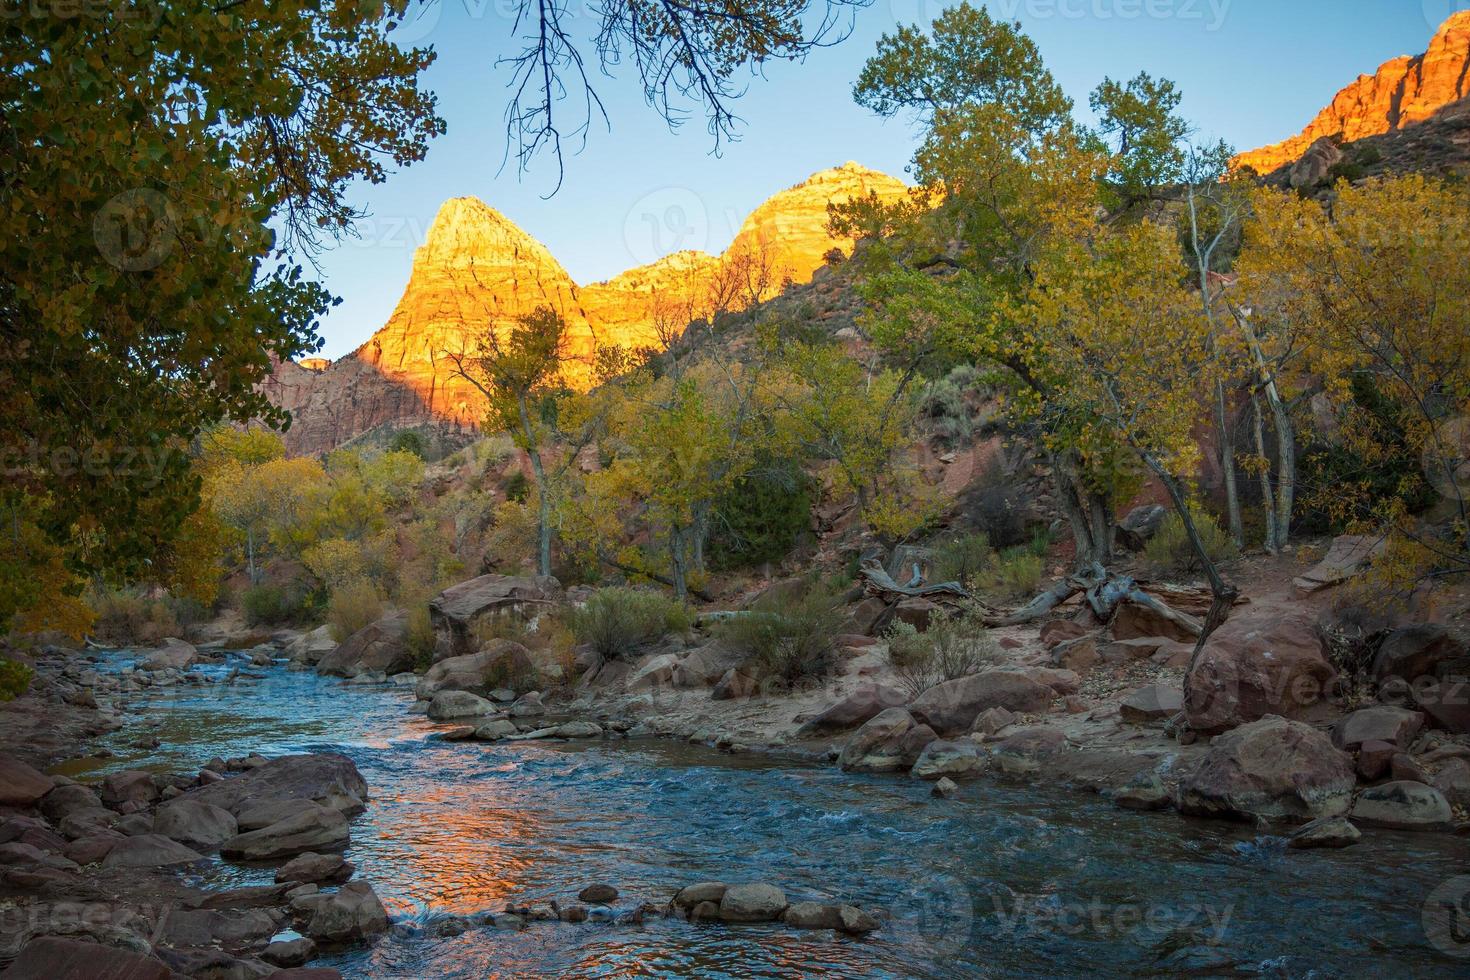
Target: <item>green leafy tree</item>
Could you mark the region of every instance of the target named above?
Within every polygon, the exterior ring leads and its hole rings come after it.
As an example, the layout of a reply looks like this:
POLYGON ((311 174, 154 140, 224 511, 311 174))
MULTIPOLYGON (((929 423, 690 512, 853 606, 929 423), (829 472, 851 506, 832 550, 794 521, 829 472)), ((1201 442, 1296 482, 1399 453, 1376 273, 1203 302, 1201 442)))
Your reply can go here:
POLYGON ((1154 78, 1144 71, 1126 83, 1107 78, 1091 93, 1090 106, 1099 119, 1098 133, 1108 143, 1115 159, 1108 178, 1115 186, 1124 205, 1148 198, 1165 186, 1179 182, 1184 175, 1186 152, 1183 143, 1189 131, 1188 123, 1176 113, 1182 97, 1171 80, 1154 78))

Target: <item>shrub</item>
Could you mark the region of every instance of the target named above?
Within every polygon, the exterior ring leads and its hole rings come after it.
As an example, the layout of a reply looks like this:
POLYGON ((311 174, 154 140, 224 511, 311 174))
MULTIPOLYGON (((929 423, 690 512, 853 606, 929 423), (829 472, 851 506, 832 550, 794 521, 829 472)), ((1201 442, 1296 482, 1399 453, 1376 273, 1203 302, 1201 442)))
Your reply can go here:
POLYGON ((1023 488, 1006 475, 1003 466, 993 462, 980 478, 977 488, 970 496, 968 510, 972 523, 987 536, 993 548, 1006 548, 1021 544, 1027 541, 1027 529, 1023 509, 1017 502, 1026 499, 1023 488))
POLYGON ((954 537, 938 545, 934 550, 930 577, 933 582, 954 582, 967 583, 973 580, 992 564, 995 558, 988 536, 982 532, 954 537))
MULTIPOLYGON (((1202 565, 1189 539, 1182 519, 1177 512, 1171 512, 1165 519, 1156 533, 1145 546, 1144 563, 1152 574, 1186 574, 1201 571, 1202 565)), ((1196 504, 1190 503, 1190 513, 1208 555, 1217 562, 1233 557, 1236 553, 1235 545, 1214 516, 1196 504)))
POLYGON ((101 591, 89 596, 88 603, 97 615, 93 627, 97 636, 109 642, 151 644, 170 636, 177 636, 181 630, 173 605, 166 599, 150 599, 135 591, 126 590, 117 592, 101 591))
POLYGON ((801 535, 810 528, 812 497, 810 478, 794 462, 766 460, 758 463, 751 474, 739 480, 723 495, 714 508, 709 546, 710 567, 718 571, 752 566, 784 558, 796 545, 801 535))
POLYGON ((357 579, 333 589, 329 596, 327 619, 334 637, 339 642, 380 619, 384 612, 384 599, 376 587, 367 579, 357 579))
POLYGON ((247 622, 251 625, 283 625, 303 620, 310 604, 304 593, 275 586, 262 584, 247 588, 241 595, 241 606, 247 622))
POLYGON ((932 615, 927 631, 921 633, 908 623, 897 621, 887 634, 889 660, 903 685, 914 698, 936 684, 973 674, 998 658, 998 650, 990 636, 978 606, 968 606, 957 612, 943 610, 932 615))
POLYGON ((670 633, 685 633, 691 626, 689 611, 683 605, 658 593, 647 590, 622 587, 610 587, 597 590, 583 607, 571 610, 568 623, 578 640, 589 644, 604 657, 615 659, 630 656, 640 648, 670 633))
POLYGON ((813 586, 799 599, 776 600, 763 608, 737 614, 719 625, 717 633, 722 642, 749 657, 749 661, 761 678, 792 684, 826 676, 837 657, 833 640, 843 627, 844 617, 831 593, 813 586))
POLYGON ((435 636, 427 602, 421 602, 410 606, 406 619, 405 644, 416 672, 426 671, 432 666, 435 646, 435 636))
POLYGON ((471 628, 478 648, 482 648, 492 642, 498 640, 509 640, 526 645, 530 642, 530 632, 529 625, 523 616, 518 613, 506 611, 499 611, 483 616, 474 621, 471 628))
POLYGON ((1044 576, 1045 559, 1024 546, 1003 553, 994 564, 977 579, 981 590, 1017 599, 1028 597, 1037 591, 1044 576))
POLYGON ((0 660, 0 703, 10 701, 26 692, 34 675, 33 669, 21 661, 8 660, 0 660))
POLYGON ((505 495, 506 499, 518 503, 524 503, 530 498, 531 484, 525 474, 518 468, 503 480, 501 488, 505 495))
POLYGON ((389 452, 404 452, 409 453, 421 459, 426 458, 426 443, 424 437, 420 432, 410 429, 406 429, 396 432, 389 443, 388 448, 389 452))

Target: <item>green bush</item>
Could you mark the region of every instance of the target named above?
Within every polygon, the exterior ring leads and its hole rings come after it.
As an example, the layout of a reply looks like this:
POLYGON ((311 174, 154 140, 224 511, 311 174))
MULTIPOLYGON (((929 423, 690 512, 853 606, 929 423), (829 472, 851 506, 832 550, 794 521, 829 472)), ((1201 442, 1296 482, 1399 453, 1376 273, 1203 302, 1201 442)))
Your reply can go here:
POLYGON ((284 625, 302 621, 311 605, 304 593, 271 585, 256 585, 245 589, 241 595, 241 608, 249 625, 266 626, 284 625))
MULTIPOLYGON (((1145 545, 1144 564, 1152 574, 1187 574, 1202 571, 1202 564, 1187 535, 1183 520, 1177 512, 1171 511, 1155 534, 1145 545)), ((1207 553, 1215 563, 1235 557, 1236 547, 1214 516, 1198 505, 1190 503, 1190 513, 1207 553)))
POLYGON ((388 446, 388 452, 407 452, 421 459, 425 458, 427 449, 425 440, 422 434, 416 430, 406 429, 395 432, 388 446))
POLYGON ((978 606, 968 606, 957 612, 942 610, 931 616, 927 631, 921 633, 912 625, 901 621, 894 623, 887 635, 889 661, 907 691, 915 698, 936 684, 973 674, 998 659, 998 649, 990 636, 978 606))
POLYGON ((24 663, 13 660, 0 660, 0 702, 7 702, 26 693, 34 675, 33 669, 24 663))
POLYGON ((811 480, 796 464, 788 461, 765 460, 758 463, 751 474, 739 480, 717 502, 713 512, 708 550, 709 566, 717 571, 748 567, 784 558, 797 545, 800 536, 810 528, 812 500, 811 480))
POLYGON ((152 644, 171 636, 178 636, 181 631, 179 620, 170 601, 165 599, 152 599, 132 590, 96 591, 88 599, 88 604, 96 614, 93 630, 95 636, 104 641, 123 644, 152 644))
POLYGON ((590 644, 597 652, 610 659, 624 658, 634 654, 641 648, 671 633, 686 633, 692 624, 689 612, 682 604, 653 591, 623 587, 609 587, 597 590, 583 607, 569 611, 569 626, 579 641, 590 644))
POLYGON ((405 644, 416 672, 423 672, 433 665, 435 638, 430 612, 426 601, 410 606, 406 619, 405 644))
POLYGON ((1004 552, 992 566, 979 576, 978 581, 981 591, 1001 595, 1013 599, 1027 598, 1037 591, 1044 576, 1046 559, 1022 547, 1004 552))
POLYGON ((724 644, 748 656, 750 664, 761 678, 792 684, 827 676, 837 659, 834 638, 843 628, 845 618, 832 593, 813 586, 799 599, 774 601, 760 609, 740 613, 719 624, 716 633, 724 644))
POLYGON ((507 500, 519 503, 524 503, 529 499, 531 492, 531 483, 521 470, 517 469, 508 475, 501 484, 501 488, 507 500))
POLYGON ((384 615, 384 598, 375 585, 365 579, 357 579, 332 590, 328 602, 327 620, 334 638, 340 643, 353 634, 377 621, 384 615))
POLYGON ((969 583, 987 569, 996 559, 988 537, 984 532, 952 537, 934 548, 930 579, 934 582, 952 582, 969 583))

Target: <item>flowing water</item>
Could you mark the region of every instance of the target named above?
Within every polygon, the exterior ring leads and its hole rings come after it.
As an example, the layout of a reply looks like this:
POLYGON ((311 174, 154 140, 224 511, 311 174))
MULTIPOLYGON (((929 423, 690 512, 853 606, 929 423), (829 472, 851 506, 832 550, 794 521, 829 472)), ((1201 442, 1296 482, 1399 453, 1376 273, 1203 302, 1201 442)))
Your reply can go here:
MULTIPOLYGON (((1466 841, 1446 836, 1373 833, 1347 851, 1286 851, 1283 840, 1232 825, 1124 812, 1094 796, 983 781, 965 785, 954 801, 931 800, 928 785, 902 778, 849 776, 830 766, 779 764, 671 742, 455 744, 430 738, 439 726, 407 712, 410 696, 402 688, 356 686, 276 666, 258 682, 181 687, 150 693, 133 704, 158 720, 163 747, 150 752, 125 748, 137 729, 120 734, 98 772, 140 766, 191 771, 212 756, 337 751, 353 758, 374 794, 366 813, 353 822, 350 856, 401 925, 375 945, 323 960, 351 978, 624 977, 860 977, 947 978, 1031 976, 1467 976, 1470 936, 1426 938, 1421 912, 1434 889, 1468 870, 1466 841), (765 926, 726 927, 660 919, 635 924, 542 924, 518 933, 481 926, 449 939, 434 936, 434 921, 449 915, 502 910, 508 901, 572 900, 583 885, 606 881, 621 889, 625 911, 638 898, 662 900, 681 884, 710 880, 772 880, 792 899, 838 900, 892 912, 882 931, 862 940, 765 926)), ((218 888, 269 881, 270 871, 215 862, 201 876, 218 888)))

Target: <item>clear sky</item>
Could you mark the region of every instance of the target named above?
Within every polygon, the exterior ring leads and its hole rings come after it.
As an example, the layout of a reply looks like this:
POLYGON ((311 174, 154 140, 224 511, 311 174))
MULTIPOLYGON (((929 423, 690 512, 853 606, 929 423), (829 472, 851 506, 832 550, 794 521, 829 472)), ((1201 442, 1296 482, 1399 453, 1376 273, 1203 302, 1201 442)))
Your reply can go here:
MULTIPOLYGON (((901 23, 929 23, 944 5, 933 0, 879 0, 857 13, 854 33, 841 45, 817 51, 803 63, 771 67, 738 104, 742 137, 714 157, 702 117, 694 117, 674 133, 643 102, 637 80, 625 72, 614 78, 594 77, 611 119, 611 131, 595 124, 584 151, 566 156, 565 180, 558 194, 546 200, 557 174, 549 157, 520 177, 512 162, 502 169, 507 70, 495 62, 518 49, 512 38, 512 0, 441 0, 408 29, 440 54, 424 81, 437 95, 449 131, 431 144, 427 159, 353 195, 370 213, 357 240, 349 240, 318 259, 326 287, 344 300, 323 322, 324 356, 337 358, 351 351, 387 320, 407 281, 413 252, 445 198, 477 195, 545 244, 580 284, 596 282, 680 248, 724 249, 746 214, 767 197, 821 169, 852 160, 902 177, 916 141, 907 120, 881 121, 851 102, 851 84, 880 36, 901 23)), ((1183 110, 1204 137, 1224 138, 1242 151, 1295 134, 1344 85, 1396 55, 1422 52, 1439 23, 1470 0, 988 0, 993 15, 1021 21, 1060 82, 1085 113, 1088 93, 1105 76, 1128 78, 1143 70, 1175 80, 1184 94, 1183 110)), ((567 0, 575 21, 590 31, 593 0, 567 0)))

